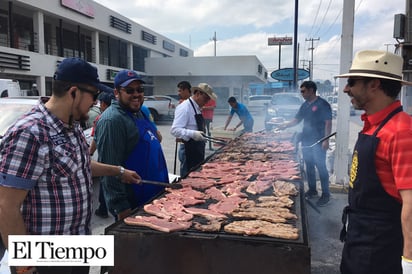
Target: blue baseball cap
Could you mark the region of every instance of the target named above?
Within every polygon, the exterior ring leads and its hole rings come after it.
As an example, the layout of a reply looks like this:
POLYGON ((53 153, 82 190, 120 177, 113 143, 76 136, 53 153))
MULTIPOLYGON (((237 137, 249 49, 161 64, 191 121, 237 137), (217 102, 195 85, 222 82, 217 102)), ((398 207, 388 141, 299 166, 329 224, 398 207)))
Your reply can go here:
POLYGON ((136 81, 138 81, 142 83, 142 84, 146 84, 145 83, 142 79, 143 77, 132 70, 122 70, 117 73, 114 80, 114 84, 115 88, 121 86, 119 87, 124 87, 128 86, 131 82, 136 81))
POLYGON ((54 75, 54 80, 67 81, 67 82, 88 84, 95 87, 99 89, 100 83, 99 77, 97 72, 97 68, 91 65, 84 60, 76 57, 71 58, 67 58, 62 61, 58 67, 54 75))

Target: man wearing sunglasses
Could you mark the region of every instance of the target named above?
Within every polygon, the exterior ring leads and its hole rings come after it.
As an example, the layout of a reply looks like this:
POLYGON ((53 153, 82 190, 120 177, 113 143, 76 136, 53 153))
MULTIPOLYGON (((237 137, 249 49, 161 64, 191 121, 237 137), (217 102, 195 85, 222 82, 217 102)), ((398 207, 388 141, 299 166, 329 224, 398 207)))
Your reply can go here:
POLYGON ((412 273, 412 133, 412 117, 402 109, 401 102, 397 99, 403 85, 412 85, 412 82, 402 81, 402 70, 404 61, 401 56, 384 51, 366 50, 356 54, 348 73, 337 76, 339 78, 348 78, 344 92, 349 96, 354 107, 365 111, 361 118, 364 123, 363 129, 359 134, 353 153, 349 184, 348 206, 345 207, 342 219, 343 227, 341 234, 341 240, 345 242, 342 253, 341 268, 341 273, 381 273, 408 274, 412 273))
POLYGON ((329 147, 329 143, 328 139, 311 147, 317 141, 331 134, 332 121, 332 113, 330 104, 324 99, 316 95, 317 87, 313 81, 304 81, 300 87, 301 94, 305 101, 301 106, 293 120, 282 125, 280 128, 290 127, 299 124, 303 119, 302 140, 302 153, 305 164, 308 186, 308 190, 305 194, 306 198, 310 199, 318 196, 316 184, 316 168, 318 172, 322 190, 322 194, 316 203, 317 206, 325 206, 330 202, 329 179, 329 174, 326 165, 326 152, 329 147))
MULTIPOLYGON (((118 72, 114 80, 114 92, 117 99, 113 101, 110 107, 106 109, 97 123, 95 137, 99 154, 99 161, 105 163, 119 165, 134 170, 140 175, 142 179, 169 183, 167 166, 156 130, 149 118, 141 109, 144 99, 143 81, 141 76, 134 71, 130 70, 123 70, 118 72)), ((133 186, 120 184, 118 179, 111 177, 104 177, 102 181, 103 188, 109 212, 114 215, 116 219, 122 219, 130 214, 131 210, 146 203, 162 192, 164 188, 159 186, 146 184, 133 186)))
MULTIPOLYGON (((87 120, 87 113, 97 98, 100 84, 96 68, 80 58, 67 58, 62 61, 54 75, 52 95, 47 102, 41 102, 14 124, 3 137, 0 148, 0 231, 3 243, 8 247, 8 235, 86 235, 91 234, 90 224, 92 213, 92 176, 119 176, 124 183, 137 183, 141 180, 135 171, 126 170, 118 165, 109 165, 91 161, 88 146, 80 122, 87 120)), ((38 273, 89 273, 89 267, 37 266, 38 273)), ((23 273, 27 267, 17 267, 16 273, 23 273)))

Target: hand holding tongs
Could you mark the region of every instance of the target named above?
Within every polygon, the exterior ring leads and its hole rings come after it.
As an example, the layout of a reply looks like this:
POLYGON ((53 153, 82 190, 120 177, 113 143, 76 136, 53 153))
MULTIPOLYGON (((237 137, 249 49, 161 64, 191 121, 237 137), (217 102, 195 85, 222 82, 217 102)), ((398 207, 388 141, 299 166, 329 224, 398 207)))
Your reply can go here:
POLYGON ((227 145, 227 142, 224 140, 217 138, 212 137, 205 134, 202 134, 203 137, 208 141, 221 145, 227 145))

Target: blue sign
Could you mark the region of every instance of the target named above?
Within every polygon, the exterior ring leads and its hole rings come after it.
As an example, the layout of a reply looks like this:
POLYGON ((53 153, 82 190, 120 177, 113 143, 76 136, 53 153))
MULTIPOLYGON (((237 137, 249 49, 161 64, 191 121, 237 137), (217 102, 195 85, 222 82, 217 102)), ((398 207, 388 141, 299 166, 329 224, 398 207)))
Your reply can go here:
MULTIPOLYGON (((270 74, 272 78, 281 81, 293 81, 294 76, 294 72, 293 68, 283 68, 285 69, 281 69, 274 71, 270 74)), ((310 74, 309 71, 308 71, 304 69, 298 69, 297 72, 297 80, 302 80, 308 78, 310 74)))

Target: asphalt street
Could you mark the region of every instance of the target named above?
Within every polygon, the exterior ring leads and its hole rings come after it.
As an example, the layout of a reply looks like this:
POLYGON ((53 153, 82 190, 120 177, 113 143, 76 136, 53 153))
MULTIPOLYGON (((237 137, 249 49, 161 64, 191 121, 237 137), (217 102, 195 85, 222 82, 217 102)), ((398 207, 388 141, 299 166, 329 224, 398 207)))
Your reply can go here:
MULTIPOLYGON (((342 244, 339 240, 339 233, 342 226, 341 221, 341 212, 347 201, 347 195, 342 187, 338 186, 333 189, 330 203, 326 207, 317 208, 318 212, 307 204, 306 209, 308 220, 308 226, 309 244, 311 251, 311 274, 332 274, 339 273, 339 265, 341 256, 342 244)), ((171 121, 163 121, 158 123, 158 127, 163 137, 162 145, 167 163, 168 167, 169 173, 173 173, 175 160, 175 138, 172 137, 169 132, 171 125, 171 121)), ((111 217, 104 219, 93 215, 92 223, 93 234, 104 234, 104 229, 115 220, 111 217)), ((357 116, 351 117, 349 149, 352 150, 357 134, 360 129, 360 122, 359 113, 357 116)), ((254 130, 259 131, 264 129, 264 115, 254 114, 255 123, 254 130)), ((226 114, 215 114, 213 125, 215 127, 223 126, 227 118, 226 114)), ((98 201, 97 197, 98 191, 98 185, 96 182, 94 194, 94 208, 98 207, 98 201)), ((90 273, 95 274, 100 273, 100 267, 92 267, 90 273)), ((232 127, 236 124, 238 120, 235 116, 231 123, 232 127)), ((179 162, 177 159, 176 165, 177 175, 179 172, 179 162)), ((336 131, 336 119, 333 122, 333 131, 336 131)), ((215 152, 206 149, 206 153, 209 154, 215 152)), ((314 198, 313 204, 317 201, 314 198)), ((319 188, 321 184, 318 182, 319 188)))

